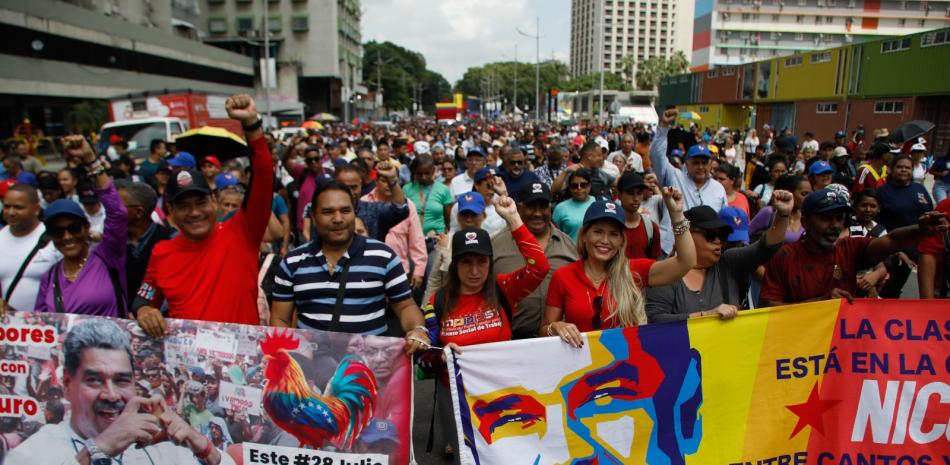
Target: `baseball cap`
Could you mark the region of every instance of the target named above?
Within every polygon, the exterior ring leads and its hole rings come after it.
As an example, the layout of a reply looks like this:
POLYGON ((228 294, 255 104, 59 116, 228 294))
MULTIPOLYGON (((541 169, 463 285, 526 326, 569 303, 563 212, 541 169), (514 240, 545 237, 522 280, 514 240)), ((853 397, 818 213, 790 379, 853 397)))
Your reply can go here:
POLYGON ((691 208, 684 212, 684 216, 689 220, 691 227, 700 229, 706 231, 719 231, 724 237, 732 233, 732 227, 721 219, 718 213, 711 207, 707 205, 702 205, 691 208))
POLYGON ((835 132, 835 136, 834 136, 836 139, 841 138, 846 136, 846 132, 840 130, 835 132))
POLYGON ((483 168, 475 173, 474 180, 475 183, 478 183, 490 177, 497 175, 497 173, 494 168, 483 168))
POLYGON ((830 164, 826 161, 820 160, 815 162, 810 166, 808 171, 809 175, 817 175, 825 173, 830 173, 834 171, 830 164))
POLYGON ((428 154, 430 151, 430 144, 425 141, 416 141, 413 145, 413 149, 414 153, 419 154, 428 154))
POLYGON ((194 157, 190 153, 186 152, 179 152, 176 156, 168 161, 168 165, 175 167, 189 168, 194 168, 196 164, 194 157))
POLYGON ((533 182, 523 185, 519 193, 519 199, 520 203, 527 204, 536 200, 544 200, 550 203, 552 200, 551 192, 549 188, 545 183, 537 182, 533 182))
POLYGON ((749 220, 747 215, 744 210, 733 206, 728 206, 721 209, 719 213, 719 217, 724 223, 733 229, 727 239, 730 243, 740 241, 745 242, 749 242, 749 220))
POLYGON ((672 149, 671 152, 671 156, 678 157, 676 156, 681 156, 683 155, 683 151, 679 149, 672 149))
POLYGON ((879 156, 892 151, 890 145, 884 142, 875 142, 870 148, 869 152, 869 156, 879 156))
POLYGON ((834 148, 833 156, 836 157, 844 157, 848 156, 848 152, 846 148, 844 147, 840 147, 840 146, 834 148))
POLYGON ((472 148, 474 149, 470 149, 467 153, 467 157, 474 156, 472 155, 477 156, 486 157, 486 155, 481 149, 477 148, 472 148))
POLYGON ((596 201, 589 206, 586 210, 582 224, 586 226, 593 222, 603 219, 608 219, 617 221, 622 229, 625 224, 625 219, 623 211, 614 201, 596 201))
POLYGON ((719 147, 715 145, 709 145, 708 148, 710 153, 713 154, 718 154, 719 152, 719 147))
POLYGON ((697 157, 702 157, 711 158, 712 156, 709 149, 707 145, 703 144, 698 144, 689 148, 686 154, 686 159, 697 157))
POLYGON ((920 151, 925 152, 927 151, 926 146, 922 143, 917 143, 912 146, 910 150, 911 152, 920 151))
MULTIPOLYGON (((15 178, 8 178, 0 183, 0 201, 4 197, 9 190, 9 188, 18 183, 15 178)), ((59 187, 58 183, 54 186, 57 188, 59 187)), ((53 178, 53 179, 55 183, 55 178, 53 178)))
POLYGON ((646 187, 643 177, 639 173, 633 172, 626 172, 619 178, 617 187, 620 192, 625 192, 637 188, 646 187))
POLYGON ((93 187, 91 183, 85 182, 87 183, 81 183, 77 188, 77 193, 80 203, 84 204, 95 203, 99 202, 99 198, 93 187))
POLYGON ((206 195, 211 195, 211 190, 202 174, 192 169, 188 169, 180 172, 169 180, 165 195, 169 202, 173 203, 179 199, 183 195, 194 192, 206 195))
POLYGON ((831 188, 825 188, 814 192, 805 197, 802 207, 802 214, 807 215, 825 213, 841 210, 851 212, 853 211, 848 198, 847 194, 831 188))
POLYGON ((360 435, 360 440, 366 444, 371 444, 386 440, 394 442, 398 442, 398 433, 394 424, 390 421, 378 419, 375 419, 370 421, 360 435))
POLYGON ((493 251, 489 235, 485 230, 478 228, 465 228, 455 233, 452 240, 452 256, 453 260, 458 257, 470 253, 489 257, 493 255, 493 251))
POLYGON ((222 166, 220 161, 216 156, 212 155, 207 155, 209 156, 205 156, 202 163, 209 163, 219 168, 222 166))
POLYGON ((437 142, 431 146, 431 152, 433 152, 440 151, 445 152, 445 148, 443 144, 441 142, 437 142))
POLYGON ((46 208, 43 213, 43 221, 48 226, 55 217, 62 216, 72 216, 83 220, 87 220, 85 213, 80 205, 71 199, 57 199, 46 208))
POLYGON ((467 193, 459 194, 457 201, 458 201, 458 212, 468 211, 477 215, 483 213, 486 207, 484 199, 482 195, 476 192, 471 192, 467 193))
POLYGON ((227 187, 239 184, 238 180, 233 174, 229 172, 225 172, 217 175, 214 180, 216 190, 221 190, 227 187))

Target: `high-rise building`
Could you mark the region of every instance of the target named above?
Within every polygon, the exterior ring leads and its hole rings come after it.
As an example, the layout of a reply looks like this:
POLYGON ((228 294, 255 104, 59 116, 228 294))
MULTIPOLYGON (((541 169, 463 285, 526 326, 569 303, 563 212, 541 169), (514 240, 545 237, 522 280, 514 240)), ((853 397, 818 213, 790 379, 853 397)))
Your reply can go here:
POLYGON ((679 49, 689 54, 692 32, 693 0, 572 0, 571 9, 570 72, 575 77, 600 71, 602 62, 604 72, 620 74, 632 82, 640 62, 652 56, 670 57, 679 49), (624 56, 633 57, 632 69, 624 69, 624 56), (598 15, 602 8, 603 16, 598 15))
POLYGON ((895 37, 950 25, 950 0, 696 0, 691 62, 691 70, 703 70, 719 66, 742 64, 772 57, 828 48, 885 37, 895 37))
MULTIPOLYGON (((206 25, 201 28, 207 31, 206 43, 247 55, 257 59, 264 58, 264 17, 265 11, 270 44, 270 56, 276 59, 276 87, 270 91, 275 109, 286 104, 303 103, 308 114, 328 112, 344 117, 364 116, 372 106, 365 98, 368 89, 362 84, 362 41, 360 24, 361 14, 359 0, 202 0, 206 5, 206 25)), ((261 78, 258 71, 258 85, 261 78)))

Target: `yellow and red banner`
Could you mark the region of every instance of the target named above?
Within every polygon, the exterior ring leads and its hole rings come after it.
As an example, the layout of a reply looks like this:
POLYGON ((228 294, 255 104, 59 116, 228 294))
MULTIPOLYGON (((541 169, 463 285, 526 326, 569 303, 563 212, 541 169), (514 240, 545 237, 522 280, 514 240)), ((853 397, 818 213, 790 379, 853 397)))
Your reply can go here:
POLYGON ((854 303, 827 301, 743 312, 731 322, 708 318, 585 334, 585 346, 576 350, 554 337, 469 347, 451 361, 451 380, 463 464, 581 464, 864 465, 950 465, 950 306, 945 301, 859 300, 854 303))

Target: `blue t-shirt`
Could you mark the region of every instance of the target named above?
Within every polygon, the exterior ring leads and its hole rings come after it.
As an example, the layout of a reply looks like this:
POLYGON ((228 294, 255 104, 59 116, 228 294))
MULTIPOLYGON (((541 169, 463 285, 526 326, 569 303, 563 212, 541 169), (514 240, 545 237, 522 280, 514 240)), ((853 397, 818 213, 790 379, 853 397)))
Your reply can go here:
POLYGON ((932 201, 926 190, 921 184, 913 183, 907 186, 896 186, 890 182, 877 189, 882 201, 881 210, 877 220, 890 232, 900 227, 917 224, 919 217, 924 213, 934 209, 932 201))
POLYGON ((280 217, 282 215, 289 213, 289 209, 284 200, 280 195, 275 194, 272 203, 272 211, 276 217, 280 217))
POLYGON ((552 220, 558 229, 571 236, 575 242, 577 239, 577 235, 583 223, 583 219, 588 207, 594 202, 593 198, 589 196, 586 202, 580 202, 570 199, 559 204, 555 208, 552 216, 552 220))

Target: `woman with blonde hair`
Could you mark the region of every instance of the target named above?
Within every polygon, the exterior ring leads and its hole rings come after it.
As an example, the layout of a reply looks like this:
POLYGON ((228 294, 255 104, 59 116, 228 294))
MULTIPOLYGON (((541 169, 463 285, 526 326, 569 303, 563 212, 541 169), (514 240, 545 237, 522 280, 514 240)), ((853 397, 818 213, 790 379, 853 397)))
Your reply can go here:
POLYGON ((629 259, 625 258, 626 236, 623 230, 625 225, 623 209, 614 203, 601 201, 593 203, 587 210, 577 241, 579 260, 555 271, 549 286, 546 307, 541 329, 541 336, 557 336, 574 347, 581 347, 584 341, 580 333, 604 329, 647 324, 643 288, 670 284, 681 279, 696 263, 696 252, 689 232, 690 224, 683 214, 684 206, 682 193, 668 186, 662 190, 663 200, 669 213, 675 238, 674 256, 661 261, 646 259, 629 259))

